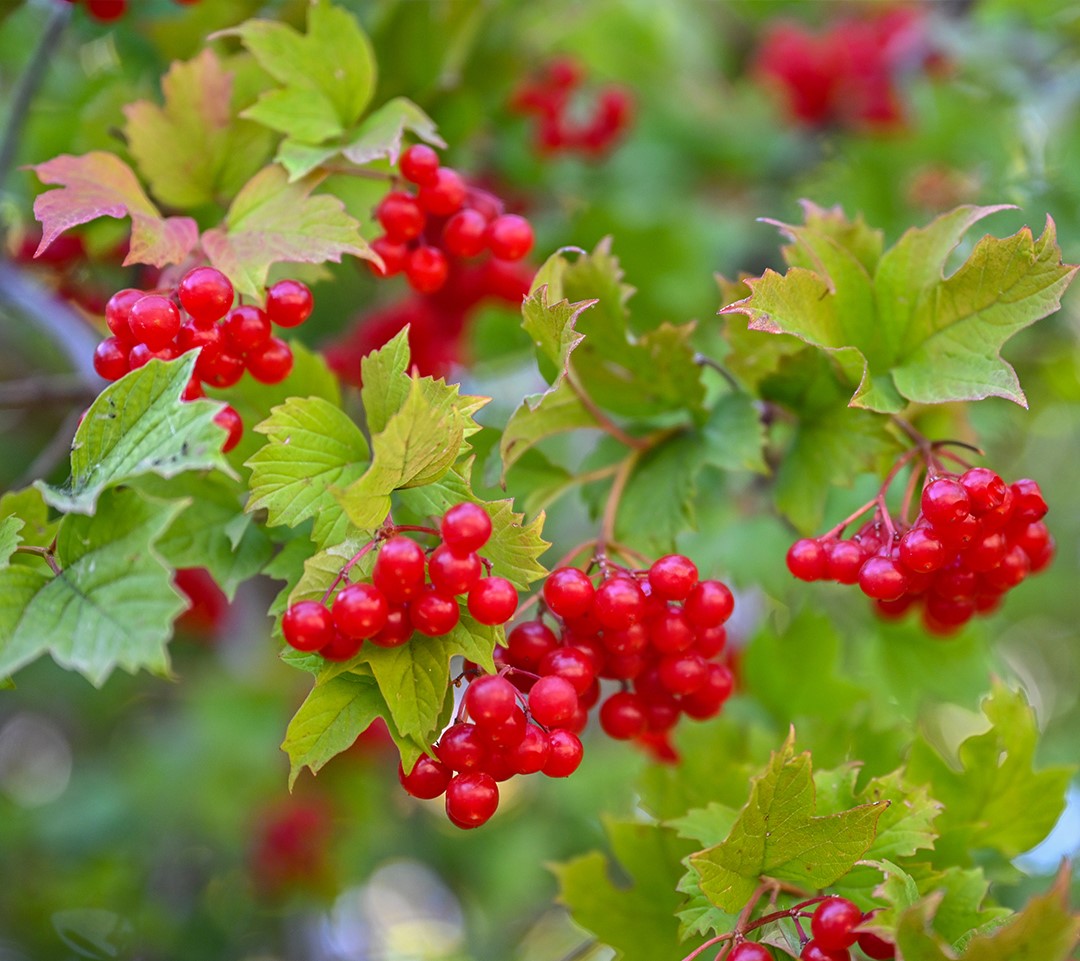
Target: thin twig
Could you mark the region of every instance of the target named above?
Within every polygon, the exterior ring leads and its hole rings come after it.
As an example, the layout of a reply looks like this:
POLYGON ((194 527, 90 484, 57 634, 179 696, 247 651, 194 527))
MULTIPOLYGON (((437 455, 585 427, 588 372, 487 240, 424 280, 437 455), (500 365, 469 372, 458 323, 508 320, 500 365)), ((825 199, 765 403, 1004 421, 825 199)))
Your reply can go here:
POLYGON ((582 404, 597 422, 597 426, 625 445, 633 449, 640 450, 648 449, 650 442, 646 439, 634 437, 623 430, 603 412, 573 376, 568 375, 565 380, 582 404))
POLYGON ((52 549, 41 546, 21 544, 15 547, 15 552, 29 554, 40 557, 45 560, 54 574, 58 576, 62 574, 62 570, 57 563, 52 549))
POLYGON ((619 505, 629 480, 644 451, 640 448, 631 451, 621 463, 610 490, 606 501, 599 535, 597 539, 597 555, 600 556, 606 553, 608 543, 614 540, 615 527, 619 505))
POLYGON ((740 390, 740 386, 734 375, 719 363, 712 358, 700 353, 696 353, 693 359, 695 364, 699 366, 706 366, 720 374, 727 382, 732 389, 737 392, 740 390))

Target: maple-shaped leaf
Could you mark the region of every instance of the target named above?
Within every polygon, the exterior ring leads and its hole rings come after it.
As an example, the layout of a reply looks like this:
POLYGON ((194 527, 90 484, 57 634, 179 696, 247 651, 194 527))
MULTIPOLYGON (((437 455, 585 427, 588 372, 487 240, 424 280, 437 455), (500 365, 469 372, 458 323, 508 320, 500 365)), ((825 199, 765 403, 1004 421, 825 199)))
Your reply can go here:
POLYGON ((20 532, 25 523, 22 519, 10 514, 0 519, 0 569, 6 568, 12 556, 21 542, 20 532))
POLYGON ((132 489, 107 492, 93 516, 70 514, 62 520, 56 540, 56 559, 62 573, 52 575, 43 567, 12 565, 0 571, 0 677, 4 677, 47 652, 63 667, 78 671, 99 687, 117 666, 132 673, 143 668, 162 675, 169 671, 165 647, 173 620, 186 605, 172 584, 172 572, 156 552, 153 546, 183 507, 178 503, 151 501, 132 489))
POLYGON ((971 736, 959 744, 956 759, 943 757, 924 736, 918 736, 912 746, 907 763, 907 777, 914 783, 926 784, 931 794, 946 806, 937 823, 941 836, 937 844, 935 864, 970 864, 971 852, 980 848, 992 848, 1010 859, 1031 848, 1047 835, 1064 809, 1066 791, 1074 769, 1061 766, 1035 770, 1034 763, 1039 730, 1033 711, 1020 691, 1012 691, 996 680, 991 693, 981 706, 990 726, 988 731, 971 736))
POLYGON ((795 754, 793 731, 780 751, 774 753, 767 768, 752 781, 751 795, 726 840, 692 856, 689 863, 699 873, 701 891, 723 911, 737 911, 751 896, 764 876, 813 888, 828 887, 848 872, 873 843, 879 818, 888 807, 888 801, 874 801, 837 813, 817 817, 810 754, 795 754))
POLYGON ((239 293, 261 299, 270 265, 281 262, 300 263, 340 262, 344 254, 369 259, 374 255, 359 232, 359 222, 347 213, 343 203, 335 197, 312 193, 323 178, 316 173, 290 184, 286 170, 276 164, 261 170, 242 188, 233 201, 223 226, 206 231, 202 238, 202 246, 213 265, 228 275, 239 293))
POLYGON ((1027 405, 1013 368, 999 356, 1002 347, 1016 333, 1059 308, 1061 296, 1078 268, 1062 263, 1054 222, 1048 216, 1043 234, 1036 239, 1027 226, 1008 238, 982 237, 960 269, 945 278, 945 262, 973 224, 1004 207, 962 207, 941 216, 925 227, 909 229, 896 245, 879 255, 878 237, 859 223, 845 223, 836 211, 824 212, 808 204, 805 225, 776 224, 794 242, 785 252, 791 266, 784 275, 768 270, 759 278, 746 280, 751 296, 721 309, 722 314, 745 313, 752 330, 791 335, 831 353, 854 389, 850 405, 895 414, 909 402, 934 403, 1001 397, 1027 405))
POLYGON ((233 77, 215 53, 208 48, 188 62, 174 62, 162 80, 163 106, 142 99, 125 107, 124 132, 130 151, 156 199, 172 207, 191 208, 232 196, 267 161, 274 136, 262 126, 237 118, 233 106, 233 77))
POLYGON ((263 69, 283 86, 263 94, 254 106, 243 112, 244 116, 302 142, 315 143, 338 136, 359 119, 372 97, 376 81, 376 62, 370 42, 351 13, 324 0, 315 0, 308 6, 307 33, 300 33, 288 24, 254 18, 215 36, 237 36, 263 69))
POLYGON ((42 225, 42 237, 36 255, 48 248, 59 235, 69 228, 103 217, 123 218, 130 215, 132 223, 131 245, 123 265, 142 263, 159 267, 182 262, 198 243, 198 229, 195 221, 188 217, 163 217, 147 196, 132 169, 115 155, 101 151, 95 151, 81 156, 61 155, 31 168, 45 185, 60 185, 60 189, 44 192, 34 202, 34 213, 42 225))

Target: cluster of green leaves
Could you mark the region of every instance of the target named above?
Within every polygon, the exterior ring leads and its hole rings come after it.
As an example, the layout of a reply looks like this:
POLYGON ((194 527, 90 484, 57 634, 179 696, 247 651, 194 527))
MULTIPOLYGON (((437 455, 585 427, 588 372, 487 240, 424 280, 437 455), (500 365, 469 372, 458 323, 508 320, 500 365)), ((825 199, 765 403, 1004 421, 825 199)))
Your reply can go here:
MULTIPOLYGON (((954 745, 935 744, 921 733, 908 746, 905 765, 885 774, 868 776, 857 762, 814 771, 809 751, 796 752, 794 730, 750 780, 748 798, 737 808, 748 775, 762 759, 763 746, 730 720, 697 740, 696 749, 714 748, 706 763, 687 764, 663 774, 651 772, 642 786, 642 806, 654 817, 646 822, 609 822, 606 827, 614 855, 632 884, 619 888, 609 878, 606 857, 596 851, 556 867, 562 897, 577 921, 628 960, 676 956, 671 946, 683 941, 684 953, 718 935, 747 930, 757 916, 780 911, 821 892, 844 896, 872 915, 865 927, 898 946, 899 956, 910 961, 960 959, 1067 958, 1080 935, 1080 919, 1066 908, 1066 874, 1051 892, 1013 913, 990 894, 990 882, 1008 873, 1008 860, 1045 837, 1061 812, 1071 768, 1036 769, 1032 763, 1037 734, 1034 714, 1022 694, 998 683, 982 705, 982 724, 954 745), (773 896, 750 913, 743 912, 765 893, 773 896)), ((802 946, 790 917, 750 928, 750 936, 796 958, 802 946)))

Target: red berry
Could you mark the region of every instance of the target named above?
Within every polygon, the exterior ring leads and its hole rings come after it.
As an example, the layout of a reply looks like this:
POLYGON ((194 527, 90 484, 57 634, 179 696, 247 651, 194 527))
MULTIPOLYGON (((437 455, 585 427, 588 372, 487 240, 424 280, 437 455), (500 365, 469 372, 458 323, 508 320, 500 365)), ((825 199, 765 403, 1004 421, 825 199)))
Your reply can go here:
POLYGON ((764 946, 756 942, 742 942, 736 946, 728 957, 727 961, 774 961, 773 956, 764 946))
POLYGON ((409 251, 405 244, 395 242, 384 236, 380 236, 371 242, 370 247, 382 260, 384 266, 380 267, 373 261, 369 261, 368 266, 376 276, 389 277, 398 274, 404 269, 409 251))
POLYGON ((516 666, 526 670, 533 671, 541 664, 550 652, 558 650, 558 641, 554 633, 540 621, 535 620, 522 623, 513 628, 507 636, 507 645, 512 663, 516 666))
POLYGON ((462 557, 478 550, 486 544, 492 532, 492 523, 489 515, 485 509, 479 505, 471 502, 463 502, 452 507, 445 513, 440 523, 440 533, 445 544, 457 556, 462 557))
POLYGON ((917 573, 928 573, 938 570, 948 561, 949 552, 944 543, 933 530, 923 527, 915 527, 904 533, 899 542, 900 559, 905 567, 917 573))
POLYGON ((289 328, 299 326, 307 320, 313 310, 313 298, 310 288, 305 284, 296 280, 284 279, 276 283, 268 289, 265 307, 265 312, 274 325, 289 328))
POLYGON ((122 341, 129 342, 135 340, 129 325, 129 317, 132 306, 147 295, 143 291, 126 287, 112 295, 106 305, 105 313, 107 325, 112 333, 122 341))
POLYGON ((1000 476, 991 470, 982 467, 969 469, 959 477, 959 482, 968 493, 971 513, 982 514, 1001 505, 1005 498, 1007 486, 1000 476))
POLYGON ((645 605, 645 598, 638 584, 632 578, 617 576, 605 580, 596 591, 592 604, 593 612, 603 628, 617 630, 626 629, 642 617, 645 605))
POLYGON ((246 354, 264 349, 270 341, 272 330, 270 321, 265 312, 254 305, 242 305, 229 312, 224 324, 225 341, 235 354, 246 354))
POLYGON ((223 349, 218 349, 200 356, 197 367, 200 371, 200 376, 211 386, 219 388, 226 388, 234 385, 242 378, 245 368, 245 364, 242 358, 223 349))
POLYGON ((602 729, 612 738, 623 740, 635 737, 645 729, 646 717, 643 701, 637 694, 623 691, 612 695, 601 705, 599 718, 602 729))
POLYGON ((420 236, 424 229, 426 217, 423 210, 412 195, 402 191, 392 191, 385 196, 376 208, 375 215, 385 232, 386 237, 392 242, 403 243, 413 240, 420 236))
POLYGON ((828 558, 824 547, 816 540, 804 538, 798 540, 789 548, 786 558, 787 567, 792 575, 799 579, 810 582, 823 579, 827 573, 828 558))
POLYGON ((592 581, 583 571, 569 566, 553 570, 546 579, 543 588, 543 598, 549 609, 556 615, 563 618, 573 618, 581 616, 590 610, 595 591, 592 581))
POLYGON ((322 603, 312 600, 298 602, 288 607, 282 619, 282 629, 285 641, 297 651, 310 652, 318 650, 334 639, 334 626, 330 612, 322 603))
POLYGON ((729 667, 713 662, 707 665, 707 675, 704 683, 695 691, 681 699, 680 708, 691 718, 702 720, 715 716, 733 691, 734 679, 729 667))
POLYGON ((363 644, 363 639, 350 638, 336 631, 334 637, 329 643, 319 650, 320 656, 327 660, 335 662, 343 662, 351 660, 358 654, 363 644))
POLYGON ((399 535, 386 541, 381 547, 372 572, 372 581, 391 603, 403 603, 420 594, 425 582, 426 561, 423 549, 414 541, 407 537, 399 535))
POLYGON ((669 609, 647 622, 652 645, 657 652, 666 654, 684 651, 688 649, 694 644, 695 638, 694 630, 683 610, 669 609))
POLYGON ((410 620, 415 629, 430 637, 441 636, 450 632, 458 624, 460 613, 457 601, 451 597, 440 594, 433 587, 426 590, 410 603, 409 612, 410 620))
POLYGON ((338 631, 351 638, 367 639, 375 635, 386 625, 389 609, 386 598, 380 590, 372 584, 361 582, 347 585, 339 591, 333 602, 332 608, 333 620, 338 631))
POLYGON ((226 315, 232 305, 234 297, 234 289, 228 277, 218 269, 206 265, 189 270, 180 281, 177 291, 181 305, 199 326, 206 326, 219 320, 226 315))
POLYGON ((459 827, 467 829, 479 827, 493 815, 498 806, 499 794, 496 782, 490 775, 483 773, 464 773, 453 776, 446 789, 446 813, 451 822, 459 827))
POLYGON ((845 949, 854 944, 857 937, 855 930, 863 921, 863 912, 852 902, 842 897, 830 897, 817 906, 811 919, 811 928, 812 936, 823 950, 833 952, 845 949))
POLYGON ((440 216, 448 216, 453 214, 463 206, 467 191, 465 182, 455 170, 445 167, 439 167, 431 181, 420 186, 417 198, 420 204, 427 212, 440 216))
POLYGON ((165 361, 173 360, 178 356, 175 344, 170 344, 158 350, 153 350, 144 344, 136 344, 131 350, 128 356, 129 367, 134 370, 146 365, 151 359, 159 359, 165 361))
POLYGON ((505 623, 513 617, 518 605, 518 595, 516 590, 508 580, 500 577, 485 577, 476 582, 468 594, 467 605, 470 614, 482 624, 493 625, 505 623))
POLYGON ((965 565, 973 572, 987 572, 999 565, 1008 550, 1009 546, 1005 533, 1000 531, 986 535, 971 545, 963 555, 965 565))
POLYGON ((426 755, 422 755, 417 761, 410 773, 406 775, 400 761, 398 767, 398 778, 402 786, 411 796, 423 799, 432 799, 443 795, 453 774, 445 764, 426 755))
POLYGON ((697 654, 691 653, 665 655, 659 662, 660 679, 667 691, 676 696, 687 695, 701 688, 706 682, 709 670, 707 662, 697 654))
POLYGON ((399 168, 403 177, 407 180, 421 186, 435 183, 440 165, 438 154, 433 148, 424 144, 414 144, 406 149, 401 155, 399 162, 399 168))
POLYGON ((268 341, 262 348, 247 355, 246 367, 255 379, 264 384, 275 384, 285 379, 292 370, 293 362, 293 354, 288 344, 278 338, 270 337, 268 341))
POLYGON ((431 294, 443 287, 449 274, 449 265, 445 255, 439 248, 428 246, 421 246, 410 252, 406 260, 405 271, 407 281, 414 290, 422 294, 431 294))
POLYGON ((1001 591, 1008 590, 1015 587, 1025 579, 1031 570, 1031 561, 1027 554, 1018 546, 1013 546, 1006 554, 998 566, 982 575, 983 579, 991 588, 1001 591))
POLYGON ((464 208, 450 218, 443 228, 442 239, 444 249, 451 255, 467 258, 476 257, 487 248, 487 220, 480 212, 472 208, 464 208))
POLYGON ((475 724, 459 721, 447 729, 440 737, 437 752, 440 760, 454 771, 463 771, 476 770, 484 764, 488 751, 486 744, 475 724))
POLYGON ((653 562, 648 571, 648 578, 653 594, 666 600, 684 601, 698 580, 698 570, 691 560, 682 555, 666 555, 653 562))
POLYGON ((727 632, 723 626, 711 628, 699 629, 694 632, 695 639, 691 649, 708 660, 720 654, 725 649, 727 638, 727 632))
POLYGON ((867 957, 876 961, 890 961, 895 958, 896 950, 895 945, 888 942, 873 933, 864 931, 858 934, 857 943, 859 947, 867 957))
POLYGON ((1048 508, 1038 483, 1029 479, 1021 479, 1010 485, 1015 499, 1013 519, 1017 521, 1035 522, 1040 520, 1048 513, 1048 508))
POLYGON ((225 405, 213 418, 215 423, 226 430, 227 435, 222 445, 222 451, 227 452, 236 447, 242 437, 243 431, 243 424, 241 416, 231 405, 225 405))
POLYGON ((500 259, 512 261, 524 258, 533 247, 534 239, 532 227, 525 218, 514 214, 505 214, 496 218, 487 228, 487 244, 494 256, 500 259))
POLYGON ((153 351, 160 350, 173 342, 180 330, 182 320, 179 311, 169 298, 151 294, 143 297, 131 308, 128 319, 132 336, 139 343, 144 344, 153 351))
POLYGON ((391 648, 401 646, 411 638, 413 631, 407 608, 403 606, 390 605, 388 611, 385 625, 374 635, 370 639, 371 644, 385 648, 391 648))
POLYGON ((826 569, 824 578, 843 584, 857 584, 859 570, 866 559, 862 546, 854 540, 834 540, 823 544, 826 554, 826 569))
POLYGON ((1048 528, 1044 522, 1038 521, 1032 523, 1022 524, 1014 528, 1010 527, 1010 537, 1014 544, 1020 547, 1033 560, 1044 553, 1051 540, 1048 528))
POLYGON ((525 775, 536 773, 542 770, 547 763, 551 753, 550 739, 547 733, 535 725, 528 725, 524 736, 520 742, 508 752, 508 759, 518 774, 525 775))
POLYGON ((800 961, 850 961, 850 953, 844 948, 837 951, 829 951, 824 948, 815 940, 810 940, 803 948, 799 955, 800 961))
POLYGON ((202 352, 196 363, 196 373, 199 373, 199 363, 208 364, 210 355, 222 348, 222 328, 216 324, 204 328, 197 326, 193 319, 182 324, 177 339, 177 346, 182 353, 199 348, 202 352))
POLYGON ((189 401, 201 398, 205 396, 201 381, 196 372, 189 380, 181 394, 181 401, 189 401))
POLYGON ((85 0, 87 12, 96 20, 103 23, 110 22, 120 19, 125 14, 127 7, 127 0, 85 0))
POLYGON ((729 588, 720 581, 706 580, 698 583, 691 591, 684 606, 684 612, 687 620, 694 628, 704 628, 718 626, 728 620, 734 609, 734 598, 729 588))
POLYGON ((583 754, 582 744, 575 734, 565 729, 556 729, 548 734, 549 739, 550 753, 547 761, 542 769, 542 773, 549 777, 567 777, 574 773, 580 764, 583 754))
POLYGON ((934 528, 945 528, 961 520, 969 514, 971 504, 968 492, 957 479, 950 477, 938 477, 928 483, 923 489, 921 497, 921 512, 934 528))
POLYGON ((433 586, 446 596, 467 593, 482 576, 482 564, 477 554, 471 553, 460 556, 454 554, 447 545, 442 544, 428 557, 428 574, 433 586))
POLYGON ((530 690, 528 697, 529 709, 532 716, 539 724, 551 728, 559 727, 573 718, 578 705, 577 692, 571 682, 557 675, 548 675, 537 680, 530 690))
POLYGON ((869 597, 881 600, 895 600, 900 597, 908 590, 909 580, 899 563, 892 558, 876 555, 867 559, 859 572, 859 587, 869 597))
POLYGON ((484 675, 472 681, 466 690, 464 698, 466 709, 474 722, 484 727, 496 726, 509 718, 516 704, 517 692, 513 685, 504 677, 496 675, 484 675))
POLYGON ((93 357, 93 366, 98 375, 109 381, 117 381, 130 370, 128 356, 129 352, 116 336, 107 338, 96 346, 93 357))
POLYGON ((594 682, 596 675, 592 660, 585 652, 573 647, 556 647, 543 658, 539 665, 538 673, 544 676, 551 675, 560 677, 568 681, 573 687, 577 695, 584 695, 594 682))

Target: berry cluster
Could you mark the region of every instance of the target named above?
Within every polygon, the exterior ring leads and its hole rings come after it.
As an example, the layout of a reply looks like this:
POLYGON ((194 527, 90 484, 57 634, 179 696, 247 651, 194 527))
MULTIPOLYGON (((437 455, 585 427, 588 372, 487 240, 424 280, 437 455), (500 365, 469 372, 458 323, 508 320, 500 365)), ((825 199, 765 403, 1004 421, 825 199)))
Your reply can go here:
POLYGON ((415 192, 404 189, 390 191, 378 204, 374 214, 385 233, 372 241, 371 247, 381 258, 383 266, 372 263, 371 268, 378 276, 389 277, 403 272, 409 285, 420 294, 434 293, 446 284, 455 260, 468 260, 489 252, 495 258, 507 261, 521 260, 531 251, 534 240, 531 224, 523 217, 503 212, 503 203, 489 192, 470 187, 457 171, 442 165, 435 150, 423 144, 416 144, 403 151, 399 161, 400 176, 417 188, 415 192))
MULTIPOLYGON (((483 574, 486 562, 476 553, 487 541, 493 528, 488 513, 476 503, 464 502, 449 509, 442 518, 439 530, 420 528, 422 532, 441 535, 441 543, 428 553, 417 542, 391 528, 368 547, 381 545, 369 580, 349 583, 339 589, 331 604, 327 605, 335 583, 322 601, 305 600, 290 605, 283 616, 282 627, 285 641, 297 651, 317 652, 327 660, 346 661, 357 655, 365 641, 387 649, 407 643, 415 632, 431 637, 446 635, 460 620, 459 598, 462 594, 471 617, 486 625, 504 624, 514 616, 518 601, 517 589, 505 578, 483 574)), ((351 564, 368 551, 366 547, 351 564)))
MULTIPOLYGON (((91 17, 97 21, 103 23, 113 22, 123 17, 127 11, 129 0, 82 0, 84 6, 91 17)), ((198 0, 174 0, 175 3, 182 5, 191 5, 200 1, 198 0)), ((79 0, 67 0, 65 1, 74 4, 79 0)))
POLYGON ((847 127, 887 130, 903 124, 904 110, 896 85, 897 76, 905 71, 938 69, 940 58, 929 46, 929 34, 921 13, 911 8, 895 8, 864 18, 839 20, 818 36, 800 24, 783 21, 774 24, 765 36, 755 58, 754 71, 764 84, 779 92, 791 117, 806 126, 820 127, 835 124, 847 127))
MULTIPOLYGON (((844 898, 832 896, 820 900, 810 917, 811 938, 804 943, 799 956, 800 961, 851 961, 850 949, 857 944, 863 953, 873 961, 888 961, 895 958, 896 950, 894 945, 871 933, 856 930, 872 915, 865 914, 852 902, 844 898)), ((760 942, 739 941, 728 956, 728 961, 774 961, 772 953, 760 942)))
POLYGON ((1042 519, 1048 509, 1037 482, 1025 478, 1010 485, 990 469, 976 467, 958 475, 941 471, 929 473, 921 494, 920 511, 911 525, 890 518, 881 495, 865 507, 877 506, 874 517, 849 539, 840 538, 844 525, 816 539, 800 539, 788 550, 787 565, 793 576, 807 581, 828 580, 858 585, 884 617, 898 617, 915 605, 921 606, 925 627, 934 634, 950 634, 977 614, 996 610, 1004 594, 1051 562, 1055 544, 1042 519))
MULTIPOLYGON (((250 304, 233 307, 234 289, 226 274, 206 265, 186 272, 175 291, 180 307, 165 293, 126 288, 115 293, 106 304, 106 321, 112 334, 96 347, 93 360, 96 373, 111 382, 157 358, 170 361, 186 351, 201 348, 193 375, 182 396, 185 401, 203 396, 203 383, 222 389, 236 384, 247 370, 259 382, 270 384, 282 381, 292 369, 293 357, 288 344, 272 335, 272 325, 289 328, 302 324, 312 312, 313 300, 309 287, 295 280, 280 280, 268 289, 265 310, 250 304)), ((223 449, 229 451, 239 442, 243 428, 241 418, 231 406, 224 407, 214 419, 229 432, 223 449)))
POLYGON ((626 89, 611 85, 603 87, 597 91, 586 120, 578 121, 573 117, 572 103, 584 80, 584 72, 577 61, 564 57, 552 61, 535 77, 523 84, 515 93, 510 106, 515 112, 536 118, 535 141, 537 150, 542 154, 578 152, 595 158, 611 150, 628 128, 632 118, 632 100, 626 89))

